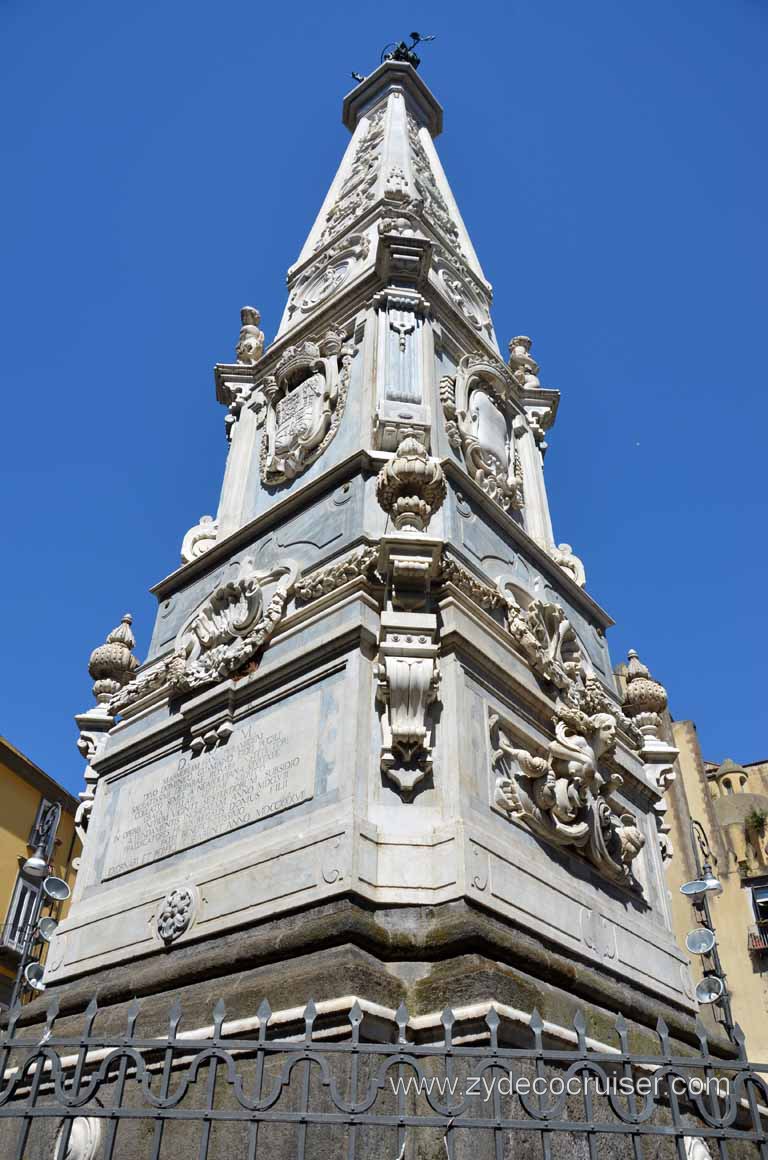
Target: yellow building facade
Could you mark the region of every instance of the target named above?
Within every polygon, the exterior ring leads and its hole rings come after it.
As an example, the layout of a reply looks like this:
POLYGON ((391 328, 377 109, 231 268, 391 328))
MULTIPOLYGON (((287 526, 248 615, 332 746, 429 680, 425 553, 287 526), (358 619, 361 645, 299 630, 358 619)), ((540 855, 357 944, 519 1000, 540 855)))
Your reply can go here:
MULTIPOLYGON (((0 737, 0 1011, 8 1005, 30 921, 43 880, 26 876, 22 866, 38 845, 40 827, 51 805, 60 804, 61 813, 50 863, 50 873, 65 880, 71 888, 75 872, 73 864, 81 849, 75 830, 75 813, 79 802, 71 794, 4 738, 0 737)), ((46 913, 61 918, 68 904, 64 902, 58 911, 46 907, 46 913)))
MULTIPOLYGON (((711 845, 713 872, 723 885, 723 893, 709 901, 734 1019, 746 1033, 749 1058, 760 1062, 768 1060, 768 760, 741 766, 729 759, 718 766, 703 759, 694 722, 680 721, 672 723, 673 740, 679 751, 678 773, 667 792, 669 807, 665 820, 669 825, 674 855, 668 867, 674 925, 681 946, 685 947, 685 935, 698 924, 693 906, 680 892, 681 884, 698 877, 690 829, 691 818, 701 824, 711 845)), ((706 960, 691 955, 694 982, 701 980, 706 960)))

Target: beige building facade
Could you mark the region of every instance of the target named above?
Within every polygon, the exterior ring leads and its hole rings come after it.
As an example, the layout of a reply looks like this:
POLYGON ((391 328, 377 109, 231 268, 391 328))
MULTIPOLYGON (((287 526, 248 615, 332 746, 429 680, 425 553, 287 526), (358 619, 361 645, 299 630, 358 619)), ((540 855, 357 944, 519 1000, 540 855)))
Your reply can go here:
MULTIPOLYGON (((749 1057, 757 1062, 768 1062, 768 760, 738 766, 731 758, 719 765, 703 760, 695 725, 690 720, 672 723, 674 742, 679 751, 678 776, 668 788, 669 809, 666 816, 675 855, 667 865, 674 925, 681 946, 685 947, 685 934, 697 925, 697 915, 691 904, 680 892, 681 883, 698 877, 691 831, 692 818, 702 826, 711 846, 713 871, 724 887, 722 895, 711 900, 711 910, 734 1017, 746 1034, 749 1057)), ((694 980, 698 983, 709 960, 691 955, 694 980)))

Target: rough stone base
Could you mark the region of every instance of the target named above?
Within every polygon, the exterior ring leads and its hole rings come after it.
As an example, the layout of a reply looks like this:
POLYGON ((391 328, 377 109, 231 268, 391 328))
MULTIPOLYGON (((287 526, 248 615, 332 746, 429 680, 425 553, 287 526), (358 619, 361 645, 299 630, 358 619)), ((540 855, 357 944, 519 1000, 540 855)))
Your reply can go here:
MULTIPOLYGON (((534 1043, 524 1017, 537 1007, 545 1020, 571 1031, 574 1013, 583 1009, 590 1038, 618 1046, 613 1018, 621 1010, 629 1024, 631 1050, 657 1055, 656 1019, 663 1014, 680 1053, 691 1053, 695 1040, 690 1018, 609 974, 561 956, 539 941, 460 901, 431 908, 373 909, 349 898, 220 937, 181 947, 55 987, 25 1010, 23 1024, 39 1023, 54 994, 61 1005, 55 1033, 78 1035, 87 1003, 96 994, 100 1008, 93 1032, 105 1038, 125 1033, 128 1003, 136 996, 142 1000, 135 1033, 143 1038, 166 1034, 171 1003, 180 997, 183 1013, 180 1030, 210 1034, 214 1005, 222 997, 228 1021, 254 1018, 264 997, 283 1022, 285 1035, 302 1033, 301 1009, 311 999, 323 1007, 314 1031, 337 1037, 346 1033, 351 996, 384 1010, 381 1015, 367 1015, 360 1032, 367 1041, 394 1041, 394 1012, 404 1001, 422 1042, 442 1040, 440 1015, 446 1006, 457 1012, 491 1002, 522 1014, 517 1024, 506 1022, 502 1041, 520 1046, 534 1043)), ((255 1155, 278 1159, 344 1157, 396 1160, 403 1153, 395 1094, 382 1090, 374 1111, 395 1117, 390 1126, 358 1127, 351 1152, 348 1125, 260 1125, 255 1155)), ((502 1133, 464 1129, 453 1133, 450 1157, 495 1160, 500 1156, 537 1160, 544 1155, 541 1132, 502 1133)), ((248 1123, 210 1125, 207 1160, 247 1160, 253 1141, 248 1123)), ((114 1156, 120 1160, 151 1160, 156 1121, 121 1121, 114 1156)), ((164 1125, 161 1157, 200 1155, 202 1120, 164 1125)), ((407 1128, 403 1159, 446 1160, 442 1128, 407 1128)), ((23 1160, 50 1160, 59 1120, 34 1122, 23 1160)), ((552 1134, 550 1156, 577 1160, 590 1157, 585 1133, 552 1134)), ((633 1155, 630 1137, 601 1135, 597 1155, 612 1160, 633 1155)), ((334 1111, 316 1067, 309 1078, 312 1110, 334 1111)), ((17 1124, 0 1120, 0 1160, 16 1156, 17 1124)), ((673 1139, 644 1140, 645 1158, 676 1158, 673 1139)), ((203 1106, 207 1095, 208 1070, 204 1069, 183 1106, 203 1106)), ((300 1110, 303 1063, 280 1103, 300 1110)), ((229 1085, 219 1070, 214 1106, 233 1106, 229 1085)), ((408 1112, 430 1113, 425 1100, 408 1096, 408 1112)), ((339 1085, 348 1083, 349 1057, 337 1059, 339 1085)), ((247 1083, 254 1062, 242 1058, 237 1066, 247 1083)), ((103 1122, 101 1147, 89 1160, 101 1158, 109 1126, 103 1122)), ((108 1108, 113 1086, 107 1082, 99 1094, 108 1108)), ((140 1093, 128 1086, 125 1103, 141 1102, 140 1093)), ((488 1104, 477 1099, 477 1116, 489 1116, 488 1104)), ((751 1156, 750 1146, 738 1146, 732 1156, 751 1156)), ((427 1064, 442 1073, 443 1059, 427 1064)), ((360 1080, 364 1083, 366 1060, 361 1060, 360 1080)), ((483 1032, 482 1019, 477 1019, 473 1030, 483 1032)), ((466 1062, 458 1058, 456 1075, 466 1062)), ((521 1075, 533 1063, 521 1063, 521 1075)))

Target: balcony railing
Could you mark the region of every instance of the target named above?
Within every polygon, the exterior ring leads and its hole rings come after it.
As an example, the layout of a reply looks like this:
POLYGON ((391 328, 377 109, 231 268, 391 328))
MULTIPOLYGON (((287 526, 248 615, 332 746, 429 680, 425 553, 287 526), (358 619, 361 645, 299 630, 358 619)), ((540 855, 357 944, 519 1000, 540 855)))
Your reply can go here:
POLYGON ((768 951, 768 919, 757 923, 749 928, 748 935, 748 947, 749 951, 762 952, 768 951))

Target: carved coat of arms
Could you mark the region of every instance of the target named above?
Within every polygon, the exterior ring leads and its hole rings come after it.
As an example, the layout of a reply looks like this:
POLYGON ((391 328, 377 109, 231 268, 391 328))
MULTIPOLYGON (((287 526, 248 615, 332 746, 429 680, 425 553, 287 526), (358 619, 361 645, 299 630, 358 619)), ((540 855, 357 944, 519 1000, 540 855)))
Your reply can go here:
POLYGON ((286 349, 274 371, 262 386, 267 405, 263 419, 264 427, 261 470, 263 483, 276 484, 293 479, 319 457, 334 437, 343 413, 349 382, 352 349, 342 344, 342 337, 336 330, 328 333, 321 344, 306 342, 286 349))

